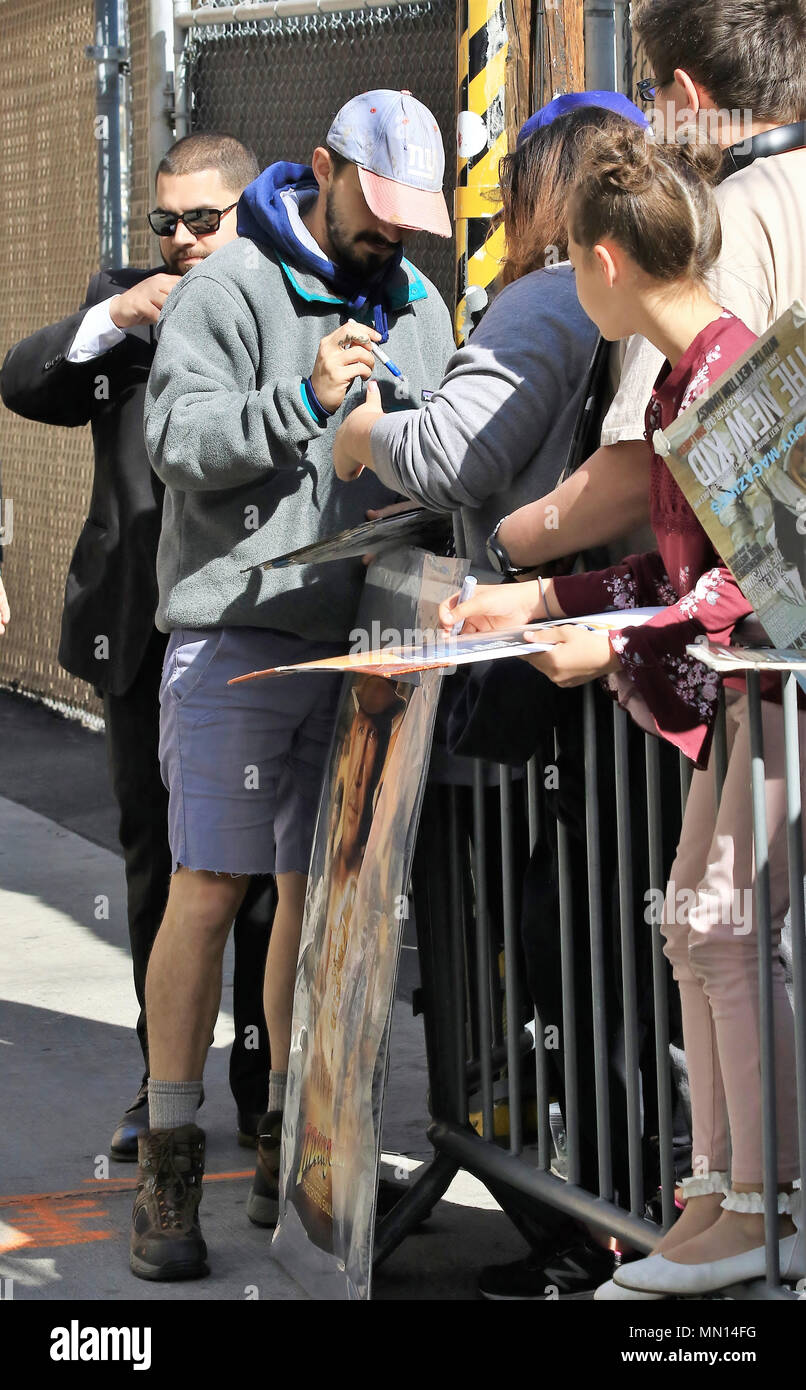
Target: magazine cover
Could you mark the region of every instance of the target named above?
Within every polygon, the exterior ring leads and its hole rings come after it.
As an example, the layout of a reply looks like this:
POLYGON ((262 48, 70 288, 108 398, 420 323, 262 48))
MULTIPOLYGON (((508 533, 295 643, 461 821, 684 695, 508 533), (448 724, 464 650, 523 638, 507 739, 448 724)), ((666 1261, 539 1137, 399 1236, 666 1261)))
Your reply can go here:
POLYGON ((663 432, 656 432, 654 442, 725 564, 729 567, 776 649, 806 647, 806 308, 798 301, 701 397, 663 432))
MULTIPOLYGON (((315 1299, 368 1299, 370 1291, 373 1236, 388 1042, 408 881, 442 675, 429 671, 418 684, 400 683, 374 673, 348 676, 344 683, 314 841, 296 979, 282 1144, 279 1219, 271 1252, 315 1299)), ((436 605, 457 589, 467 563, 409 550, 396 552, 397 592, 414 595, 406 623, 421 627, 436 623, 436 605)))

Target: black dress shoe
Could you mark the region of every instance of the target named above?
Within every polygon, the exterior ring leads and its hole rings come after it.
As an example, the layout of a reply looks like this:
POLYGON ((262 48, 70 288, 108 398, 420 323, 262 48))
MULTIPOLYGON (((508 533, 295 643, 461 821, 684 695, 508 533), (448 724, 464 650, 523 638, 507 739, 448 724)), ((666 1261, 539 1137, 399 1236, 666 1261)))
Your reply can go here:
POLYGON ((149 1129, 148 1088, 147 1077, 141 1085, 135 1098, 122 1117, 112 1137, 110 1148, 110 1155, 115 1161, 136 1162, 138 1157, 138 1136, 149 1129))
MULTIPOLYGON (((110 1148, 110 1155, 115 1161, 136 1162, 138 1158, 138 1141, 139 1135, 149 1130, 148 1078, 145 1077, 134 1100, 124 1113, 112 1137, 110 1148)), ((198 1104, 199 1109, 204 1102, 204 1090, 202 1090, 198 1104)))
POLYGON ((252 1113, 238 1109, 237 1114, 237 1141, 239 1146, 256 1149, 258 1141, 258 1127, 263 1114, 259 1112, 252 1113))

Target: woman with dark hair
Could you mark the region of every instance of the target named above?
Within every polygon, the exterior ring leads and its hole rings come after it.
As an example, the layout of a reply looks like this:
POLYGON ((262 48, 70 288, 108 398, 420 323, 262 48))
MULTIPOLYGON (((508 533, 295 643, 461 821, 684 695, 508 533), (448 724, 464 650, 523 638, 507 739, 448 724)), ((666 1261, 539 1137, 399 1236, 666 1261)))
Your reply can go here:
POLYGON ((364 467, 372 468, 386 485, 432 510, 453 513, 458 553, 483 564, 486 541, 503 516, 554 487, 567 459, 598 334, 578 302, 573 271, 567 259, 566 198, 577 174, 584 133, 627 119, 646 127, 644 115, 629 100, 614 93, 592 92, 558 98, 531 118, 523 128, 515 151, 500 162, 500 184, 507 249, 502 274, 503 286, 468 342, 452 356, 442 382, 422 408, 382 413, 377 387, 368 382, 366 402, 355 409, 336 433, 333 457, 339 478, 356 478, 364 467))

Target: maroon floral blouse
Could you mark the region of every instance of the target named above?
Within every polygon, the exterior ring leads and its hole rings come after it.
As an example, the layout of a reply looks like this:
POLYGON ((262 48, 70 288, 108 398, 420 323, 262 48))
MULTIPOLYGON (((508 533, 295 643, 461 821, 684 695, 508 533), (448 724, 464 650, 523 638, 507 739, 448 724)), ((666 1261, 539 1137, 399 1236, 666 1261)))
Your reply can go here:
MULTIPOLYGON (((557 601, 569 617, 613 609, 663 605, 665 611, 641 626, 611 632, 610 641, 632 686, 646 706, 657 733, 676 746, 699 767, 707 766, 721 685, 719 676, 685 653, 687 645, 704 636, 712 643, 729 643, 735 624, 753 611, 731 573, 721 560, 667 467, 652 448, 649 518, 659 546, 657 552, 629 556, 619 565, 600 571, 554 579, 557 601)), ((651 447, 655 429, 664 429, 714 383, 755 341, 755 335, 733 314, 726 312, 700 332, 673 370, 667 361, 657 381, 646 414, 646 437, 651 447)))

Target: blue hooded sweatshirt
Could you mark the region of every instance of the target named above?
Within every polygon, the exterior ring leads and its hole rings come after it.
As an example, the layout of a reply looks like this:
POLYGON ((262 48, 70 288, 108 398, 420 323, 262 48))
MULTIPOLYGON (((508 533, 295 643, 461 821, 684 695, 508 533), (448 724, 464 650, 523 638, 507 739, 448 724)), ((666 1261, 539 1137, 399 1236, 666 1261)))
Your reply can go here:
POLYGON ((359 280, 302 241, 292 223, 287 206, 287 195, 304 204, 308 196, 317 194, 318 188, 312 167, 282 161, 269 166, 244 191, 238 204, 237 219, 238 235, 270 247, 282 262, 313 273, 325 281, 345 303, 348 310, 355 315, 370 305, 375 328, 385 343, 388 339, 387 311, 389 307, 387 288, 397 275, 403 258, 402 244, 378 272, 370 278, 359 280))

